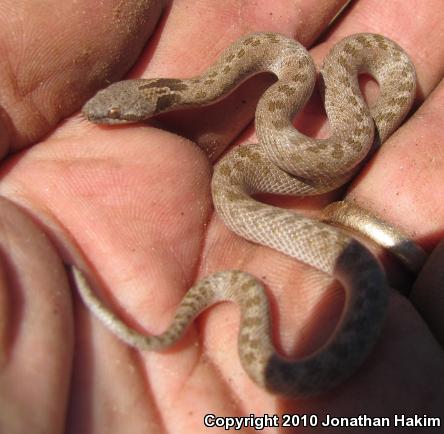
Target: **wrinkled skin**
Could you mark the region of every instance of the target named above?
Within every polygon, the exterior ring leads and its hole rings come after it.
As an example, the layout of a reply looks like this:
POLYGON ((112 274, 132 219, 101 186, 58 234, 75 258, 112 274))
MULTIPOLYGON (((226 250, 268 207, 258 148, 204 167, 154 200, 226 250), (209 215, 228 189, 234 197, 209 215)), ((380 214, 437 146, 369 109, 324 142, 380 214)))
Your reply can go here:
MULTIPOLYGON (((123 75, 133 61, 116 63, 116 50, 136 59, 142 43, 106 26, 115 15, 94 14, 89 1, 76 2, 75 12, 88 9, 88 13, 51 14, 51 8, 29 14, 26 34, 20 38, 21 22, 10 12, 32 9, 33 1, 2 2, 0 42, 4 62, 1 70, 2 150, 27 148, 1 162, 0 194, 5 198, 0 207, 2 262, 0 269, 0 431, 11 433, 67 433, 203 432, 204 413, 233 416, 284 413, 311 413, 350 416, 363 414, 391 417, 395 413, 441 415, 444 396, 444 301, 442 293, 444 249, 439 249, 408 299, 392 290, 388 318, 380 341, 363 368, 351 380, 325 396, 304 401, 282 399, 258 389, 241 368, 237 354, 238 309, 228 304, 217 306, 198 319, 181 343, 163 354, 138 354, 115 339, 86 311, 68 281, 61 262, 88 263, 93 278, 122 317, 150 333, 164 330, 181 296, 193 282, 214 271, 237 267, 261 277, 271 295, 276 344, 285 354, 300 355, 314 350, 330 332, 342 304, 342 291, 317 272, 275 252, 243 241, 228 231, 212 210, 210 190, 211 163, 194 143, 171 133, 144 125, 97 127, 76 114, 57 126, 57 122, 75 110, 100 86, 123 75), (88 74, 80 53, 87 53, 98 62, 93 74, 88 74), (15 134, 4 113, 15 113, 15 134), (64 38, 53 38, 59 28, 64 28, 64 38), (81 76, 80 84, 72 86, 73 77, 81 76), (36 61, 43 75, 36 78, 36 61)), ((398 42, 412 57, 418 71, 418 112, 388 141, 349 188, 348 197, 408 231, 424 248, 431 250, 444 235, 443 174, 444 156, 441 151, 444 98, 443 12, 439 0, 427 2, 422 11, 406 10, 401 2, 361 1, 348 11, 322 43, 311 50, 318 64, 334 41, 359 31, 382 33, 398 42)), ((227 2, 176 0, 140 57, 130 77, 184 77, 202 72, 230 42, 250 31, 269 30, 297 36, 302 43, 312 45, 342 2, 297 1, 227 2)), ((163 118, 162 122, 203 143, 210 150, 215 140, 231 143, 249 119, 257 88, 263 88, 268 78, 261 77, 246 84, 222 106, 163 118), (240 115, 229 124, 233 112, 240 115)), ((325 134, 316 100, 296 122, 307 134, 325 134)), ((281 207, 317 209, 333 196, 308 201, 266 198, 281 207)), ((369 81, 363 86, 371 100, 376 87, 369 81)), ((254 140, 252 127, 236 143, 254 140)), ((120 2, 106 0, 102 7, 112 10, 120 2)), ((133 14, 121 13, 119 20, 135 19, 133 14)), ((297 432, 323 432, 319 426, 297 432)))

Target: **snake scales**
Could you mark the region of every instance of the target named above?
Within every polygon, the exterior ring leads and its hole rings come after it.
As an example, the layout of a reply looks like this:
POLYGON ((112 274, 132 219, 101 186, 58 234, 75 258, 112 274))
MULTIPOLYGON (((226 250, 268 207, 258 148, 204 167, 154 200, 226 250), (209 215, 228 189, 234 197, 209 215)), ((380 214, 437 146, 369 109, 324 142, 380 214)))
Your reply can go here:
POLYGON ((110 85, 85 104, 82 112, 92 122, 106 124, 137 122, 168 111, 210 104, 231 91, 251 75, 266 71, 273 73, 278 80, 265 91, 257 105, 255 121, 258 143, 238 147, 222 158, 215 168, 212 184, 214 206, 225 223, 232 231, 249 240, 275 249, 329 274, 341 282, 347 296, 339 323, 329 340, 317 351, 304 359, 290 360, 278 355, 272 343, 268 302, 263 287, 252 275, 239 271, 218 272, 200 281, 185 294, 168 329, 159 336, 146 336, 131 329, 115 316, 93 292, 81 271, 74 268, 74 276, 85 303, 113 332, 130 345, 146 350, 160 350, 174 344, 182 335, 186 328, 201 311, 219 301, 230 300, 240 304, 241 322, 238 344, 241 362, 248 375, 259 385, 273 392, 296 396, 310 396, 332 388, 348 377, 361 365, 377 339, 384 320, 388 297, 388 288, 383 270, 371 253, 361 244, 345 233, 319 221, 306 218, 295 213, 258 202, 251 197, 258 192, 292 195, 315 195, 335 189, 353 177, 375 142, 381 144, 397 128, 409 110, 415 94, 416 77, 413 65, 403 50, 388 38, 373 34, 358 34, 348 37, 336 44, 325 59, 321 73, 331 134, 328 139, 313 139, 298 132, 292 125, 292 118, 303 107, 313 90, 316 75, 312 58, 299 43, 275 33, 255 33, 242 38, 225 50, 215 64, 200 76, 189 79, 169 79, 163 78, 127 80, 110 85), (380 97, 370 109, 364 101, 359 88, 358 73, 370 73, 380 84, 380 97))

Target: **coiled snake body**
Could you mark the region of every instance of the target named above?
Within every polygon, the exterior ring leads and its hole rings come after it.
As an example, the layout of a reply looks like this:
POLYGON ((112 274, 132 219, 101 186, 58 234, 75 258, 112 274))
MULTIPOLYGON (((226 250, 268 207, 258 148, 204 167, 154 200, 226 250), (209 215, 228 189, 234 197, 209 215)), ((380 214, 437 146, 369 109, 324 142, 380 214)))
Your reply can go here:
POLYGON ((415 94, 415 71, 408 57, 398 45, 383 36, 371 34, 358 34, 345 38, 334 47, 325 60, 321 73, 325 90, 325 105, 332 135, 326 139, 313 139, 298 132, 292 125, 292 118, 303 106, 311 94, 315 81, 315 66, 305 48, 295 41, 274 33, 255 33, 242 38, 227 49, 215 64, 199 77, 188 79, 143 79, 118 82, 101 91, 84 106, 83 112, 90 121, 107 124, 140 121, 167 111, 208 104, 218 99, 251 75, 265 71, 275 74, 278 81, 265 91, 258 104, 256 112, 256 129, 259 143, 242 146, 229 152, 216 166, 212 182, 214 207, 230 229, 249 240, 271 247, 327 273, 338 279, 345 288, 346 300, 341 319, 329 340, 317 352, 301 360, 289 360, 276 353, 271 338, 268 302, 262 286, 252 275, 239 271, 227 271, 214 274, 199 282, 186 293, 168 329, 160 336, 148 336, 137 333, 122 322, 94 295, 82 272, 75 270, 74 274, 84 301, 110 329, 130 345, 147 350, 159 350, 173 345, 182 335, 188 324, 204 309, 221 300, 233 300, 241 307, 241 322, 238 345, 242 366, 255 382, 271 391, 296 396, 308 396, 330 389, 352 374, 361 364, 377 339, 384 319, 388 296, 388 289, 384 273, 378 262, 363 245, 341 231, 323 223, 254 200, 251 196, 259 192, 294 195, 318 194, 337 188, 352 177, 376 140, 381 143, 397 128, 409 110, 415 94), (369 72, 380 84, 380 95, 375 105, 369 109, 361 95, 357 74, 369 72))

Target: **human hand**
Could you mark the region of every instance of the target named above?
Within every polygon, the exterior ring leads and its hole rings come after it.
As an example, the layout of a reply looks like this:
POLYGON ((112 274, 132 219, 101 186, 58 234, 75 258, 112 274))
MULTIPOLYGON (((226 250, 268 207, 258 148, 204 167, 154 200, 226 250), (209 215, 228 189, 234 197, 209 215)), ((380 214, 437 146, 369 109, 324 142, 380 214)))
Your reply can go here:
MULTIPOLYGON (((170 133, 140 125, 115 128, 96 128, 76 116, 59 127, 49 138, 7 161, 3 167, 2 194, 27 209, 34 219, 43 225, 67 261, 81 260, 76 250, 78 245, 100 280, 105 295, 128 321, 152 333, 160 333, 167 325, 181 297, 193 282, 217 270, 239 268, 253 273, 266 283, 272 302, 276 346, 288 355, 313 351, 329 333, 342 304, 341 291, 336 286, 324 291, 328 280, 315 271, 284 256, 242 240, 230 233, 212 211, 209 183, 212 171, 207 159, 193 143, 170 133)), ((81 303, 76 303, 76 348, 70 399, 48 393, 48 401, 33 401, 37 414, 51 414, 68 406, 67 427, 72 432, 122 432, 203 431, 203 414, 232 415, 275 413, 312 413, 348 416, 364 413, 377 416, 416 412, 436 415, 442 392, 443 351, 409 301, 393 291, 387 321, 379 343, 363 368, 343 386, 321 397, 303 401, 282 399, 259 389, 244 373, 237 356, 238 311, 230 305, 221 305, 200 316, 182 342, 163 354, 139 354, 115 339, 85 311, 81 303)), ((410 232, 428 248, 437 241, 429 234, 440 234, 440 202, 429 205, 425 191, 437 191, 441 158, 436 153, 430 169, 430 143, 438 143, 438 126, 442 117, 442 85, 429 95, 442 77, 443 64, 438 52, 426 52, 436 38, 440 23, 434 10, 424 12, 436 24, 433 39, 422 20, 396 16, 396 3, 379 10, 370 0, 352 8, 323 45, 312 50, 316 59, 321 59, 333 41, 352 32, 371 31, 388 35, 409 52, 417 68, 421 99, 427 99, 419 112, 391 138, 353 185, 349 194, 356 200, 410 232), (400 160, 410 169, 409 178, 403 177, 400 160), (422 164, 428 162, 427 178, 418 178, 424 171, 422 164), (398 23, 410 23, 409 32, 398 23)), ((252 5, 241 5, 246 18, 225 30, 221 16, 232 22, 237 5, 230 5, 225 13, 210 4, 191 5, 177 2, 169 14, 159 40, 155 37, 149 44, 134 73, 152 77, 193 75, 204 70, 231 41, 250 31, 266 30, 301 36, 303 43, 311 43, 336 5, 328 4, 322 16, 317 2, 301 2, 299 16, 288 2, 270 3, 267 12, 252 5), (213 30, 202 35, 201 16, 206 16, 205 27, 213 30), (200 57, 212 47, 208 57, 200 57)), ((70 370, 70 305, 63 303, 63 312, 38 329, 42 336, 52 336, 50 344, 33 341, 32 347, 14 354, 23 369, 4 369, 4 400, 11 396, 12 385, 22 384, 21 372, 28 367, 29 352, 58 362, 39 372, 41 379, 59 377, 58 387, 67 388, 70 370)), ((207 131, 227 125, 224 115, 239 104, 239 95, 205 116, 205 125, 196 124, 203 112, 180 115, 180 121, 187 119, 190 137, 209 142, 207 131)), ((304 202, 273 199, 274 204, 297 209, 304 202)), ((25 327, 11 340, 13 349, 25 338, 25 327)), ((235 123, 239 130, 248 113, 246 109, 235 123)), ((43 299, 34 289, 27 297, 43 299)), ((47 269, 46 255, 41 255, 42 269, 47 269)), ((249 97, 252 84, 240 90, 249 97)), ((173 125, 177 118, 173 116, 163 121, 173 125)), ((316 115, 306 112, 304 119, 310 119, 316 115)), ((49 297, 48 311, 55 302, 49 297)), ((229 130, 232 139, 239 131, 229 130)), ((2 420, 10 424, 7 412, 2 420)), ((313 123, 319 125, 318 114, 313 123)))

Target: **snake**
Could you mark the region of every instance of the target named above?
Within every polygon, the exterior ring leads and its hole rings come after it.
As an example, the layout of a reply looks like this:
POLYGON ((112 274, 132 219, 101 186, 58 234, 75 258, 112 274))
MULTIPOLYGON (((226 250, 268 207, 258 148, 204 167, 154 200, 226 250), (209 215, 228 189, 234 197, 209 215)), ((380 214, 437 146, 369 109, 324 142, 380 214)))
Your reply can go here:
POLYGON ((209 105, 224 97, 253 75, 264 72, 272 73, 277 79, 260 97, 255 111, 255 126, 258 143, 241 145, 227 152, 215 165, 211 186, 215 210, 229 229, 249 241, 272 248, 332 276, 344 287, 345 301, 338 323, 325 343, 311 354, 299 359, 286 357, 277 352, 272 340, 272 327, 268 297, 262 283, 250 274, 239 270, 219 271, 201 280, 186 292, 166 330, 158 335, 148 335, 135 330, 122 321, 94 291, 82 270, 73 268, 74 278, 84 303, 112 332, 129 345, 145 351, 161 351, 174 345, 184 334, 187 328, 202 311, 221 301, 233 301, 239 305, 241 315, 238 342, 238 352, 243 369, 256 384, 272 393, 296 397, 307 397, 321 394, 343 383, 363 364, 379 338, 387 311, 389 288, 382 265, 365 245, 344 231, 326 222, 260 202, 255 198, 258 193, 301 196, 322 194, 336 189, 353 178, 368 158, 399 126, 409 112, 415 96, 416 78, 415 68, 405 51, 395 42, 379 34, 362 33, 351 35, 336 43, 325 58, 319 76, 330 132, 327 138, 317 139, 304 135, 293 126, 292 121, 311 96, 316 82, 316 68, 307 50, 295 40, 276 33, 260 32, 246 35, 229 46, 211 66, 199 76, 186 79, 168 78, 131 79, 114 83, 101 90, 84 105, 82 113, 91 123, 111 125, 144 121, 165 112, 209 105), (370 107, 361 94, 358 78, 363 73, 369 74, 378 82, 380 91, 377 101, 370 107))

